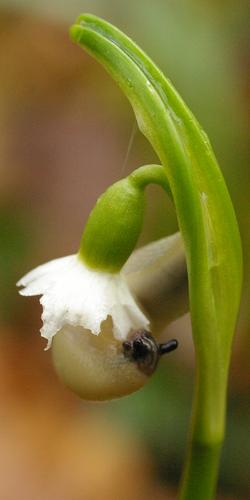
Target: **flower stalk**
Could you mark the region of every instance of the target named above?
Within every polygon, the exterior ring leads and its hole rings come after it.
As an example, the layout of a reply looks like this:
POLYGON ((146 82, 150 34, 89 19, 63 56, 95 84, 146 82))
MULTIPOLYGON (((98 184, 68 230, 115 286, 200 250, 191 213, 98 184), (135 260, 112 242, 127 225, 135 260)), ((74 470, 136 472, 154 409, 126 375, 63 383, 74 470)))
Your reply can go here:
POLYGON ((131 103, 140 129, 152 145, 164 168, 174 204, 181 233, 184 241, 187 264, 189 287, 189 299, 196 358, 196 374, 195 391, 190 436, 190 448, 180 494, 181 500, 212 499, 214 495, 218 467, 220 446, 224 436, 227 380, 232 341, 239 305, 241 286, 242 265, 240 237, 234 211, 225 183, 208 139, 201 127, 172 85, 146 54, 125 35, 116 28, 103 20, 91 15, 81 15, 71 29, 71 38, 96 58, 106 69, 119 85, 131 103))

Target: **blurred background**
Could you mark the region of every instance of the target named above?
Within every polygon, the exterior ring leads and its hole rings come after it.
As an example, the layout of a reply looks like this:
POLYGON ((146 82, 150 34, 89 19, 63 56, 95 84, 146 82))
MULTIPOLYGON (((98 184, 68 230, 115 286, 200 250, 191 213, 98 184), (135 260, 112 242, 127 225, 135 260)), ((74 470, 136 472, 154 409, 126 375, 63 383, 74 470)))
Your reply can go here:
MULTIPOLYGON (((219 499, 248 499, 250 494, 250 461, 249 336, 250 240, 249 149, 249 67, 248 2, 214 0, 209 2, 162 0, 113 1, 1 0, 0 5, 0 356, 0 498, 7 500, 120 500, 175 499, 185 451, 192 396, 194 361, 189 315, 182 318, 165 331, 165 338, 177 337, 181 346, 175 354, 169 356, 146 387, 132 396, 105 404, 86 404, 60 384, 53 370, 50 351, 44 352, 45 342, 39 335, 41 310, 37 298, 24 299, 18 295, 15 283, 27 271, 48 260, 75 252, 87 217, 97 198, 106 187, 138 166, 156 160, 153 151, 137 129, 131 108, 121 92, 98 64, 68 39, 68 28, 80 12, 91 12, 112 21, 142 46, 173 82, 210 137, 234 203, 243 239, 245 267, 245 279, 241 311, 231 364, 227 431, 219 477, 219 499)), ((148 190, 148 206, 141 244, 174 232, 177 228, 175 214, 164 194, 157 187, 148 190)))

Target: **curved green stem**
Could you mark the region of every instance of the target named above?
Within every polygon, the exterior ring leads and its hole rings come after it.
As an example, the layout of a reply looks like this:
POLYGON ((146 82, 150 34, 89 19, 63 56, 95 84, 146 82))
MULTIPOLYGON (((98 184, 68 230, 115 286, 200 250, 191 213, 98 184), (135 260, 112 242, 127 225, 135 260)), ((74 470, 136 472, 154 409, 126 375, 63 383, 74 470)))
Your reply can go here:
POLYGON ((150 184, 155 184, 161 186, 172 199, 172 195, 169 184, 166 174, 165 169, 160 165, 150 164, 152 165, 147 165, 140 167, 135 170, 129 175, 129 179, 130 179, 139 187, 143 189, 150 184))
MULTIPOLYGON (((82 15, 71 29, 72 38, 95 57, 107 70, 118 83, 133 107, 139 128, 152 145, 158 155, 167 175, 186 252, 189 283, 189 298, 196 358, 196 371, 195 402, 193 408, 191 436, 191 468, 183 487, 182 498, 194 500, 189 487, 193 473, 197 446, 209 449, 219 446, 224 437, 226 389, 232 339, 239 305, 241 286, 241 246, 237 223, 231 201, 223 178, 206 134, 171 84, 145 53, 120 31, 108 23, 94 16, 82 15)), ((200 490, 207 485, 207 478, 214 483, 216 474, 210 474, 209 460, 205 460, 200 479, 200 490)), ((206 498, 212 498, 213 486, 209 494, 206 498)))

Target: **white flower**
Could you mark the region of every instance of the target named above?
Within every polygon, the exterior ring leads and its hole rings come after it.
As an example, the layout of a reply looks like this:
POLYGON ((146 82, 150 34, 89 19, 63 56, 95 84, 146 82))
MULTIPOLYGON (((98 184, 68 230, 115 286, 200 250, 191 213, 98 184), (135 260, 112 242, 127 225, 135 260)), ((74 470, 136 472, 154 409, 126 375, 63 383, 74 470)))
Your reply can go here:
POLYGON ((116 339, 124 341, 132 330, 143 328, 148 329, 149 321, 140 309, 129 289, 124 277, 120 272, 110 273, 92 270, 85 265, 77 254, 65 257, 53 260, 36 268, 23 277, 16 285, 25 287, 20 291, 20 295, 29 296, 42 295, 40 302, 43 307, 41 335, 48 340, 47 349, 51 344, 53 336, 65 326, 70 325, 75 327, 80 326, 90 331, 95 335, 100 335, 102 322, 111 316, 113 325, 113 334, 116 339))

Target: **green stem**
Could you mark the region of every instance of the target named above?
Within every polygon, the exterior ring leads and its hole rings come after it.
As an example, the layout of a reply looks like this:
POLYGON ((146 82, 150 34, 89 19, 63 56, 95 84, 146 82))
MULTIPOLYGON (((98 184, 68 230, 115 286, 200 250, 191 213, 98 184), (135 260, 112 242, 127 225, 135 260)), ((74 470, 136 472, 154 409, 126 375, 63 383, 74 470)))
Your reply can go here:
POLYGON ((226 391, 226 377, 222 378, 219 384, 216 378, 216 372, 210 366, 206 371, 199 366, 199 356, 197 362, 195 390, 192 412, 188 449, 181 482, 179 496, 179 500, 212 500, 215 494, 217 481, 221 447, 223 442, 225 427, 226 391), (210 391, 213 385, 214 394, 210 391), (224 389, 221 381, 224 380, 224 389), (209 382, 207 379, 209 374, 209 382))
POLYGON ((131 40, 116 28, 103 20, 91 15, 81 15, 71 30, 72 39, 94 56, 107 70, 119 85, 129 100, 134 110, 140 130, 147 138, 158 155, 166 173, 175 207, 179 225, 185 246, 189 285, 189 299, 197 367, 197 373, 192 422, 191 449, 185 476, 182 498, 195 500, 194 479, 197 475, 199 459, 203 456, 201 473, 199 478, 200 500, 212 498, 218 461, 212 451, 218 448, 224 437, 227 378, 233 336, 240 300, 242 273, 241 243, 235 213, 226 186, 207 136, 170 82, 147 55, 131 40), (208 450, 201 454, 201 450, 208 450))
POLYGON ((166 174, 165 169, 160 165, 150 164, 152 165, 147 165, 140 167, 135 170, 129 175, 129 179, 133 181, 137 186, 143 189, 150 184, 160 185, 172 199, 172 195, 169 184, 166 174))
POLYGON ((221 445, 203 446, 196 442, 192 442, 188 453, 186 465, 184 471, 179 498, 179 500, 210 500, 214 498, 216 487, 218 473, 218 469, 220 457, 221 445))

